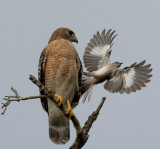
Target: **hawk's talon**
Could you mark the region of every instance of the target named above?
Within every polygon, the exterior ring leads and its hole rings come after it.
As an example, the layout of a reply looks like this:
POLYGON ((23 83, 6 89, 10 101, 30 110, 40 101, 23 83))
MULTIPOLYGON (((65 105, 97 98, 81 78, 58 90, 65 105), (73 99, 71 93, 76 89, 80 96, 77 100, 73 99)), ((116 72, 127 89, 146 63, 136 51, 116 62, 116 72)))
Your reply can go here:
POLYGON ((72 116, 76 116, 75 115, 72 111, 72 110, 69 100, 67 100, 67 104, 68 106, 66 114, 69 115, 69 119, 71 119, 72 116))
POLYGON ((56 94, 54 94, 55 98, 56 96, 57 98, 56 102, 59 103, 58 106, 61 106, 63 103, 62 97, 60 95, 56 94))

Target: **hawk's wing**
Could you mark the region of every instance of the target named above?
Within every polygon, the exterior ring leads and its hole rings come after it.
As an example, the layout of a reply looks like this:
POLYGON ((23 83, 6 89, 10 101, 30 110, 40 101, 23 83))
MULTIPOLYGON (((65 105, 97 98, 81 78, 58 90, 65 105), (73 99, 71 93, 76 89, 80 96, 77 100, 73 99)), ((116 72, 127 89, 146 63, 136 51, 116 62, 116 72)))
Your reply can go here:
POLYGON ((113 42, 114 38, 118 35, 112 35, 116 32, 115 31, 111 32, 111 29, 106 32, 108 33, 105 33, 105 29, 104 29, 101 34, 101 36, 99 32, 95 35, 93 37, 90 41, 85 49, 84 55, 83 57, 85 66, 89 72, 98 70, 98 69, 102 68, 105 64, 109 63, 109 60, 111 52, 111 48, 113 44, 113 42))
POLYGON ((82 92, 82 77, 83 69, 82 64, 79 57, 77 55, 77 60, 79 61, 80 67, 78 74, 78 82, 79 90, 77 90, 73 98, 71 105, 72 108, 75 108, 78 104, 81 97, 83 93, 82 92))
POLYGON ((113 75, 113 76, 108 82, 104 84, 104 88, 109 91, 115 93, 113 92, 117 92, 124 93, 125 92, 129 94, 131 92, 136 92, 136 90, 140 90, 142 88, 140 87, 145 87, 145 83, 148 83, 150 81, 149 79, 152 75, 149 73, 153 70, 150 68, 151 64, 145 65, 145 61, 140 62, 142 63, 137 64, 135 63, 133 64, 129 67, 127 67, 121 70, 116 70, 116 71, 113 75))
MULTIPOLYGON (((44 85, 45 85, 45 73, 44 73, 46 62, 46 56, 47 58, 46 50, 44 49, 41 54, 40 56, 38 68, 38 78, 40 82, 44 85)), ((41 98, 41 103, 43 108, 47 113, 48 111, 48 107, 47 98, 41 98)), ((43 95, 44 94, 42 90, 40 88, 40 94, 43 95)))

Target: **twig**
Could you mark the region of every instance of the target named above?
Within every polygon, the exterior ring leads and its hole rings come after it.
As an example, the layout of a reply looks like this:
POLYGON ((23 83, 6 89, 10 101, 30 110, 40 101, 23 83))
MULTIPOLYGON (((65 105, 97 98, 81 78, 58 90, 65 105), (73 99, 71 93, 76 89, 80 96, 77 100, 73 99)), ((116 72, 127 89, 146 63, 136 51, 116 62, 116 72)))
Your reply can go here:
POLYGON ((18 101, 16 102, 28 100, 30 99, 34 99, 48 97, 44 95, 39 96, 35 96, 23 97, 19 96, 18 92, 17 91, 17 90, 12 87, 11 88, 11 89, 15 95, 16 96, 4 96, 6 97, 2 99, 6 100, 6 103, 2 103, 2 107, 1 107, 3 110, 1 114, 2 115, 4 115, 6 111, 8 106, 9 106, 12 101, 18 101))
POLYGON ((12 86, 11 89, 15 94, 15 95, 18 99, 20 97, 17 91, 18 90, 15 90, 12 86))
POLYGON ((2 113, 0 114, 3 115, 4 115, 7 109, 7 106, 12 102, 8 100, 6 103, 2 103, 3 107, 2 105, 2 109, 4 109, 2 113))
POLYGON ((4 96, 8 98, 4 98, 2 99, 9 101, 7 100, 12 101, 19 101, 17 102, 21 101, 33 99, 42 98, 47 98, 47 96, 43 95, 39 95, 41 96, 31 96, 25 97, 19 96, 18 98, 15 96, 4 96))

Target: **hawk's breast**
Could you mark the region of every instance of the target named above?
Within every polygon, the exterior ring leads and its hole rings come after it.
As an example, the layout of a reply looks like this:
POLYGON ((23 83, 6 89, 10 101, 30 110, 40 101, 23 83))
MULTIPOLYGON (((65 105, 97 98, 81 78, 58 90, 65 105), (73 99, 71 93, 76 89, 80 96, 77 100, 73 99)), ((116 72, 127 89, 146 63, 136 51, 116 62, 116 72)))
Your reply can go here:
POLYGON ((76 61, 77 55, 75 48, 72 43, 66 40, 54 40, 56 41, 52 41, 46 48, 47 52, 47 58, 45 72, 45 84, 48 89, 52 92, 58 93, 61 94, 67 90, 68 94, 74 94, 71 96, 73 96, 78 87, 78 74, 77 65, 78 65, 76 61))

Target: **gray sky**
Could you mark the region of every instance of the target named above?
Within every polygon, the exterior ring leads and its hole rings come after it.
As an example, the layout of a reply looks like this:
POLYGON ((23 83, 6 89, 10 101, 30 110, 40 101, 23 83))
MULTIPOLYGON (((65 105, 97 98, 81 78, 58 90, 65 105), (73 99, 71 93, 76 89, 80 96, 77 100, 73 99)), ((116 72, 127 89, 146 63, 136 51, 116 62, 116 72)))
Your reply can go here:
MULTIPOLYGON (((67 27, 73 30, 80 41, 75 46, 82 60, 83 54, 86 46, 93 34, 104 29, 116 29, 118 35, 115 40, 112 50, 111 62, 117 61, 124 62, 121 68, 130 65, 134 62, 139 62, 145 59, 152 64, 153 69, 151 81, 147 86, 140 91, 129 95, 111 94, 103 89, 103 84, 98 85, 94 91, 92 97, 92 101, 84 104, 80 103, 74 111, 83 126, 87 118, 98 105, 102 96, 106 96, 107 99, 97 120, 91 129, 89 139, 84 148, 89 149, 93 148, 110 149, 160 149, 160 103, 159 78, 160 70, 158 61, 159 61, 160 50, 159 46, 160 40, 160 19, 160 1, 158 0, 100 0, 96 1, 90 0, 81 1, 69 0, 70 1, 62 0, 26 0, 0 0, 0 7, 0 72, 1 76, 0 81, 0 100, 6 95, 11 95, 10 87, 14 86, 22 96, 39 95, 38 89, 28 78, 30 73, 37 77, 37 69, 40 53, 47 43, 53 31, 60 27, 67 27)), ((12 103, 4 116, 0 116, 0 148, 7 149, 37 149, 54 149, 62 149, 67 148, 73 143, 75 136, 75 130, 72 124, 70 129, 71 133, 71 140, 65 145, 55 145, 49 140, 48 133, 48 120, 47 115, 42 108, 39 99, 35 100, 16 103, 12 103)))

